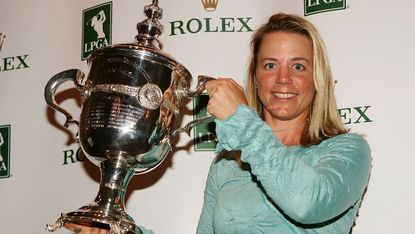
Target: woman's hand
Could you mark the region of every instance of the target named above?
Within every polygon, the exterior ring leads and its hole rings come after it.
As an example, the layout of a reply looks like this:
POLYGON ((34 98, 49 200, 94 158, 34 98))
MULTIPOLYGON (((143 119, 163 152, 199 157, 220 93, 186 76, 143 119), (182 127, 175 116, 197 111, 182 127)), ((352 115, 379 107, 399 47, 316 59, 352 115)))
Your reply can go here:
POLYGON ((239 105, 243 104, 247 105, 247 100, 242 86, 241 86, 232 79, 230 78, 219 78, 216 80, 208 81, 205 86, 207 91, 210 98, 207 107, 207 111, 218 119, 223 120, 227 118, 234 113, 235 113, 239 105))

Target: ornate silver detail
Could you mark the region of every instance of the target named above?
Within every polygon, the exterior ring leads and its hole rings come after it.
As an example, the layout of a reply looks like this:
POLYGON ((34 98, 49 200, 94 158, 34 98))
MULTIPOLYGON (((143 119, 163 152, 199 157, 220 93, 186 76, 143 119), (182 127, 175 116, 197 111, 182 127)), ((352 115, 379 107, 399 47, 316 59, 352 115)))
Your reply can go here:
POLYGON ((137 97, 140 89, 140 87, 134 87, 125 85, 111 84, 99 84, 94 86, 89 89, 89 93, 96 92, 118 93, 125 94, 130 96, 137 97))
POLYGON ((159 107, 163 100, 163 94, 159 87, 157 85, 149 83, 141 87, 138 94, 139 101, 142 106, 148 109, 153 110, 157 109, 159 107))
POLYGON ((163 100, 161 105, 169 110, 173 112, 174 115, 178 117, 180 114, 180 110, 175 104, 170 101, 170 100, 165 99, 163 100))
POLYGON ((66 217, 64 213, 61 213, 61 215, 59 219, 54 223, 56 224, 47 224, 46 226, 46 230, 50 232, 56 231, 58 229, 64 226, 64 220, 66 217))
POLYGON ((110 234, 121 234, 125 232, 122 232, 120 223, 121 223, 120 221, 116 222, 118 221, 111 220, 109 226, 110 224, 110 234))

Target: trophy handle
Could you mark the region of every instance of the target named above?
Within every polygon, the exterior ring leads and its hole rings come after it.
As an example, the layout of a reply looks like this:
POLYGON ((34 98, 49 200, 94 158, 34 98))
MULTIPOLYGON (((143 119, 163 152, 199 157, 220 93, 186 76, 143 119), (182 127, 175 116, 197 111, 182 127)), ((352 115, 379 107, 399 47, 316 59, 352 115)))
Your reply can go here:
POLYGON ((187 97, 195 97, 200 95, 205 90, 205 86, 207 82, 212 80, 216 80, 217 79, 209 76, 203 75, 199 75, 198 78, 198 82, 196 87, 194 91, 192 91, 188 90, 186 94, 187 97))
POLYGON ((73 119, 72 115, 67 111, 59 106, 55 99, 55 95, 56 91, 61 84, 67 81, 71 80, 75 83, 77 90, 82 90, 83 86, 80 84, 84 76, 84 73, 77 69, 71 69, 59 73, 53 76, 48 82, 45 87, 44 94, 45 100, 50 107, 59 112, 60 112, 66 116, 66 120, 64 124, 65 127, 68 128, 70 124, 76 124, 79 128, 79 122, 73 119))
MULTIPOLYGON (((173 139, 175 137, 182 132, 188 133, 186 134, 190 137, 190 132, 192 128, 198 125, 211 122, 215 119, 215 117, 211 115, 209 115, 189 122, 183 127, 176 130, 172 133, 172 135, 173 139)), ((185 95, 187 97, 195 97, 201 95, 205 89, 205 86, 208 81, 212 80, 216 80, 216 78, 211 77, 204 75, 199 75, 198 78, 198 82, 196 87, 194 91, 187 90, 187 91, 185 95)))

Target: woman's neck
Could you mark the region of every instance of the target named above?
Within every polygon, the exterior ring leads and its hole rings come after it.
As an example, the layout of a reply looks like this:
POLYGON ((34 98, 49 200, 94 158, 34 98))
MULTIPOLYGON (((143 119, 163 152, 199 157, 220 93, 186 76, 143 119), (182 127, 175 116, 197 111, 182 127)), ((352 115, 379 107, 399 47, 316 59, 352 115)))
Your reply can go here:
POLYGON ((294 128, 288 129, 272 129, 273 132, 276 137, 286 146, 293 146, 300 145, 301 141, 302 133, 303 133, 304 125, 298 125, 300 126, 294 128))
POLYGON ((268 116, 269 117, 265 116, 265 121, 268 123, 272 130, 274 135, 286 146, 291 146, 300 145, 303 133, 308 121, 307 115, 303 116, 298 116, 300 117, 290 120, 282 120, 268 116))

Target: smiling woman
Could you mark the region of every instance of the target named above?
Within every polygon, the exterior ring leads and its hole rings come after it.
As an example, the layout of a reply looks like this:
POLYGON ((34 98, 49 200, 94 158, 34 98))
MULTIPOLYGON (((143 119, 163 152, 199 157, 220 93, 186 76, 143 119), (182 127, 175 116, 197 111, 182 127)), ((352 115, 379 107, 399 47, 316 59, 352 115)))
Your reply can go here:
POLYGON ((198 228, 197 233, 333 233, 349 233, 354 223, 368 180, 371 167, 371 159, 369 146, 362 136, 349 133, 343 126, 337 111, 333 90, 333 80, 323 43, 315 27, 309 22, 298 16, 281 13, 270 17, 269 21, 256 31, 251 42, 251 62, 248 71, 246 97, 242 87, 229 77, 207 82, 206 88, 210 97, 207 110, 217 118, 216 131, 219 142, 217 148, 218 156, 211 166, 205 192, 205 200, 198 228))
MULTIPOLYGON (((264 119, 269 123, 272 129, 277 131, 283 137, 284 132, 283 129, 291 129, 303 125, 309 117, 311 105, 314 97, 315 91, 313 83, 313 67, 312 46, 310 42, 306 37, 296 33, 284 32, 275 32, 264 35, 262 45, 259 51, 254 83, 256 82, 258 92, 258 96, 263 106, 264 119)), ((284 142, 286 139, 281 139, 284 144, 289 145, 297 143, 284 142)))

